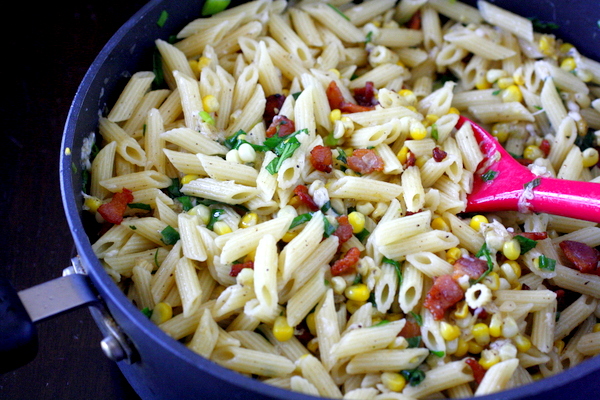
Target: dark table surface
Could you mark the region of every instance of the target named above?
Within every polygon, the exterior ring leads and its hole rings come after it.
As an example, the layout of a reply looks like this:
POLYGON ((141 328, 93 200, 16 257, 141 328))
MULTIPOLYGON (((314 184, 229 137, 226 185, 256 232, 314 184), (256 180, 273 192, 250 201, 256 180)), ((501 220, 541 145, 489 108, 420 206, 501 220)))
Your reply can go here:
MULTIPOLYGON (((59 157, 62 132, 70 104, 86 71, 100 50, 124 22, 147 2, 139 0, 97 0, 76 2, 11 2, 11 10, 6 12, 2 26, 4 55, 2 59, 1 138, 0 219, 2 223, 0 271, 10 279, 18 291, 60 276, 74 254, 74 245, 64 216, 59 189, 59 157)), ((101 351, 99 342, 103 338, 86 308, 37 324, 40 345, 37 357, 29 364, 17 370, 0 376, 0 399, 138 399, 114 363, 108 360, 101 351)))

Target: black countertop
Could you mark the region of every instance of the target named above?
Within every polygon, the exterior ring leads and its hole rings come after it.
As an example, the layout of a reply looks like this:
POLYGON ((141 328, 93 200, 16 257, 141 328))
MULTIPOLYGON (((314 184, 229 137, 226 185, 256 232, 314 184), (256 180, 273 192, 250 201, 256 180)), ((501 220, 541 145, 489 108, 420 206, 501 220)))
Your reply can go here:
MULTIPOLYGON (((97 0, 78 2, 18 2, 5 9, 2 31, 3 44, 1 114, 0 134, 2 138, 1 153, 0 213, 2 224, 0 270, 19 291, 60 276, 74 254, 74 245, 64 216, 59 187, 59 160, 62 132, 71 102, 86 71, 100 50, 124 22, 147 2, 139 0, 97 0)), ((37 357, 29 364, 17 370, 0 376, 0 399, 139 399, 121 375, 116 365, 105 357, 100 348, 101 335, 88 310, 84 308, 37 324, 40 345, 37 357)))

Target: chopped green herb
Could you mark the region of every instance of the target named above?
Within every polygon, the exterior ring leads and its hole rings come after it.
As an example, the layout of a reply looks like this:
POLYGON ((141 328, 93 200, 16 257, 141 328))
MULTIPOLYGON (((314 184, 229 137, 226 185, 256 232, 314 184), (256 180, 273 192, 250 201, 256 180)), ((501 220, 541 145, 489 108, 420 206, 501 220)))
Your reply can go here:
POLYGON ((302 92, 300 91, 298 92, 292 93, 292 98, 293 96, 294 100, 297 100, 300 95, 302 92))
POLYGON ((420 384, 425 378, 425 372, 417 368, 416 368, 412 370, 402 370, 400 373, 406 380, 410 385, 411 386, 416 386, 420 384))
POLYGON ((341 148, 339 147, 337 148, 338 152, 338 157, 337 155, 336 159, 345 164, 347 164, 347 160, 345 151, 341 148))
POLYGON ((542 110, 544 109, 540 106, 534 105, 536 106, 532 106, 538 110, 542 110))
POLYGON ((367 229, 363 229, 362 231, 356 234, 355 233, 355 237, 361 242, 364 242, 366 239, 370 234, 370 233, 367 229))
POLYGON ((261 145, 257 145, 249 142, 244 139, 240 138, 243 134, 245 137, 246 133, 244 130, 240 129, 233 135, 226 138, 224 143, 227 148, 232 149, 238 149, 242 144, 246 143, 253 147, 257 151, 267 151, 272 149, 267 146, 261 145))
POLYGON ((521 256, 537 246, 537 241, 528 238, 521 235, 516 235, 514 238, 519 242, 521 250, 520 251, 521 256))
POLYGON ((137 227, 134 225, 129 225, 129 228, 132 230, 137 230, 137 227))
POLYGON ((431 127, 431 137, 435 140, 437 141, 439 139, 439 135, 437 127, 437 126, 434 122, 431 127))
POLYGON ((351 20, 340 10, 340 9, 335 6, 331 4, 328 3, 326 4, 330 7, 345 19, 349 21, 351 20))
POLYGON ((550 33, 555 30, 559 28, 559 25, 555 23, 551 22, 545 22, 535 17, 534 17, 533 17, 527 19, 530 19, 532 23, 534 31, 541 33, 550 33))
POLYGON ((524 189, 528 190, 526 189, 532 190, 536 187, 540 185, 541 181, 540 178, 536 178, 531 181, 524 184, 524 189))
POLYGON ((496 178, 498 174, 498 171, 490 170, 481 175, 482 180, 485 181, 490 181, 496 178))
POLYGON ((161 237, 162 235, 161 241, 167 245, 174 245, 180 238, 180 234, 172 226, 168 225, 161 232, 161 237))
POLYGON ((370 326, 372 327, 378 327, 386 325, 390 323, 390 321, 385 319, 373 325, 370 326))
POLYGON ((200 111, 199 113, 200 117, 203 121, 204 122, 210 125, 215 125, 215 122, 211 115, 208 112, 204 111, 200 111))
POLYGON ((76 164, 74 163, 76 162, 72 162, 71 165, 72 174, 73 173, 77 173, 78 169, 76 164))
POLYGON ((486 243, 485 242, 477 253, 476 256, 477 257, 485 256, 487 262, 488 268, 478 279, 471 283, 478 283, 480 282, 493 270, 494 266, 491 255, 491 253, 486 243))
POLYGON ((163 70, 162 65, 162 57, 160 53, 155 46, 152 57, 153 71, 155 77, 152 84, 155 89, 163 87, 164 83, 165 83, 163 70))
POLYGON ((152 209, 150 205, 145 203, 128 203, 127 206, 132 209, 139 209, 147 211, 151 211, 152 209))
POLYGON ((362 282, 362 276, 359 272, 355 277, 352 284, 354 285, 358 284, 362 282))
POLYGON ((590 128, 587 133, 584 135, 577 135, 575 141, 575 143, 582 151, 588 149, 586 148, 594 147, 596 142, 596 137, 594 131, 590 128))
POLYGON ((373 31, 369 31, 366 36, 365 43, 370 43, 372 41, 373 31))
MULTIPOLYGON (((302 131, 298 131, 294 133, 285 137, 285 139, 275 146, 273 150, 277 156, 266 166, 266 170, 273 175, 278 172, 281 166, 284 161, 292 156, 296 149, 298 149, 301 145, 301 144, 296 137, 297 132, 298 133, 302 131)), ((267 142, 265 140, 265 145, 267 142)))
POLYGON ((420 346, 421 340, 421 336, 413 336, 415 337, 406 338, 406 339, 408 343, 408 348, 417 348, 420 346))
POLYGON ((289 228, 290 230, 298 226, 311 220, 314 214, 310 213, 305 213, 297 216, 293 219, 289 228))
POLYGON ((230 4, 230 0, 206 0, 202 9, 202 16, 204 17, 216 14, 226 9, 229 4, 230 4))
POLYGON ((158 249, 157 249, 154 255, 154 262, 157 268, 161 267, 160 266, 158 260, 158 249))
POLYGON ((555 314, 555 322, 558 322, 559 318, 560 320, 561 313, 562 312, 558 311, 555 314))
POLYGON ((325 286, 329 286, 330 284, 329 280, 325 279, 324 278, 324 282, 325 286))
POLYGON ((549 258, 542 254, 538 258, 538 265, 540 269, 548 271, 554 271, 555 269, 556 264, 556 260, 549 258))
POLYGON ((153 311, 147 307, 146 307, 141 310, 141 311, 147 318, 151 318, 152 314, 153 311))
POLYGON ((337 145, 339 141, 339 139, 335 139, 333 135, 333 132, 330 132, 325 138, 323 141, 326 146, 332 147, 337 145))
POLYGON ((395 269, 398 279, 398 286, 401 286, 403 281, 403 277, 400 263, 398 261, 390 259, 384 256, 381 263, 385 263, 393 265, 395 269))
POLYGON ((169 16, 168 12, 165 10, 163 10, 160 15, 156 23, 157 23, 158 26, 162 28, 165 24, 169 16))
POLYGON ((192 209, 194 206, 192 202, 192 197, 188 196, 181 196, 176 198, 176 200, 180 202, 184 211, 188 211, 192 209))
POLYGON ((500 94, 501 90, 502 89, 496 89, 498 90, 494 90, 492 93, 493 96, 496 96, 500 94))
POLYGON ((368 302, 370 302, 372 304, 373 308, 377 308, 377 304, 375 299, 375 295, 374 292, 371 292, 369 297, 368 302))
POLYGON ((410 314, 415 320, 416 323, 420 326, 424 325, 423 324, 423 321, 421 315, 414 313, 416 312, 411 311, 410 314))
POLYGON ((182 196, 182 194, 179 189, 180 189, 180 185, 179 178, 172 178, 170 186, 166 188, 167 194, 172 198, 176 198, 182 196))
POLYGON ((220 216, 224 214, 225 211, 222 209, 215 209, 214 211, 213 209, 208 225, 207 223, 207 228, 212 230, 214 226, 215 223, 219 220, 220 216))
POLYGON ((326 238, 330 236, 336 231, 337 227, 336 227, 330 223, 328 218, 325 216, 323 216, 324 224, 324 235, 322 235, 326 238))
POLYGON ((436 356, 441 358, 445 356, 445 352, 443 351, 438 351, 430 350, 430 353, 436 356))
POLYGON ((327 201, 321 208, 320 210, 324 213, 325 213, 331 209, 332 209, 331 205, 331 201, 327 201))

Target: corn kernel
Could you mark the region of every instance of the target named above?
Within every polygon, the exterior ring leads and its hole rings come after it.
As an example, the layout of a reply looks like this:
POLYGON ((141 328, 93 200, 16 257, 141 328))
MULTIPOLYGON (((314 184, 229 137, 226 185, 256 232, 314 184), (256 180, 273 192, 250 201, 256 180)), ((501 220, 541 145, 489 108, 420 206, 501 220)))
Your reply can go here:
POLYGON ((252 163, 256 161, 256 150, 248 143, 243 143, 239 146, 238 150, 238 154, 240 159, 243 163, 252 163))
POLYGON ((576 76, 584 82, 586 83, 591 82, 594 77, 594 76, 588 69, 578 68, 575 71, 576 76))
POLYGON ((173 313, 171 305, 165 302, 160 302, 155 305, 150 319, 157 325, 167 321, 171 319, 173 315, 173 313))
POLYGON ((406 67, 404 63, 400 60, 399 59, 396 63, 396 65, 403 67, 406 67))
MULTIPOLYGON (((315 354, 318 352, 319 348, 318 338, 313 338, 307 343, 306 347, 311 353, 315 354)), ((305 356, 300 357, 301 358, 305 356)))
POLYGON ((515 336, 513 340, 515 345, 520 352, 524 353, 528 351, 531 348, 532 344, 530 340, 526 337, 520 334, 515 336))
POLYGON ((517 85, 512 84, 502 91, 501 96, 503 102, 520 102, 524 99, 523 98, 521 91, 517 85))
POLYGON ((408 147, 405 146, 400 149, 400 150, 397 154, 397 158, 400 163, 402 164, 406 163, 408 156, 409 151, 408 147))
POLYGON ((515 239, 512 239, 505 242, 504 243, 502 248, 502 252, 504 256, 510 260, 517 260, 520 255, 521 247, 519 242, 515 239))
POLYGON ((498 290, 500 287, 500 279, 499 275, 495 272, 491 272, 483 279, 482 283, 486 286, 491 290, 498 290))
POLYGON ((454 313, 454 317, 458 319, 465 319, 470 313, 467 302, 462 302, 458 304, 454 313))
POLYGON ((511 317, 506 317, 503 322, 502 331, 502 336, 506 338, 512 338, 518 335, 519 331, 518 325, 517 324, 515 320, 511 317))
POLYGON ((508 129, 507 128, 506 124, 501 123, 497 123, 492 126, 492 129, 491 134, 498 139, 499 142, 501 143, 505 142, 508 138, 510 133, 508 129))
POLYGON ((381 380, 384 386, 388 389, 393 392, 401 392, 406 385, 406 379, 401 374, 394 372, 384 372, 381 376, 381 380))
POLYGON ((416 112, 417 112, 416 108, 413 105, 417 103, 417 98, 414 92, 410 90, 406 89, 403 89, 398 92, 400 96, 404 97, 405 100, 410 104, 411 104, 408 108, 416 112))
POLYGON ((416 113, 418 112, 417 108, 413 106, 407 106, 406 108, 416 113))
POLYGON ((531 374, 531 377, 533 381, 538 381, 544 378, 544 375, 540 372, 536 372, 538 373, 531 374))
POLYGON ((509 75, 507 71, 500 69, 491 69, 486 72, 486 80, 491 83, 497 82, 498 81, 503 78, 508 76, 509 75))
POLYGON ((429 126, 435 123, 440 118, 436 115, 432 114, 427 114, 425 118, 425 123, 428 127, 429 126))
POLYGON ((486 371, 494 365, 500 362, 501 360, 499 356, 496 351, 490 350, 483 350, 481 354, 481 356, 479 360, 479 363, 486 371))
POLYGON ((577 67, 576 62, 573 57, 567 57, 561 62, 560 67, 562 69, 567 71, 571 71, 575 69, 577 67))
POLYGON ((198 66, 199 70, 200 70, 210 65, 212 61, 209 57, 203 56, 198 59, 198 66))
POLYGON ((543 158, 544 154, 540 147, 536 145, 529 145, 527 146, 526 146, 523 153, 523 157, 526 159, 534 161, 538 158, 543 158))
POLYGON ((306 317, 306 324, 310 332, 313 336, 317 336, 317 333, 315 319, 315 314, 316 313, 312 312, 306 317))
POLYGON ((194 174, 187 174, 181 178, 180 182, 182 185, 187 184, 194 180, 199 178, 199 176, 194 174))
POLYGON ((454 264, 458 259, 462 257, 462 251, 457 247, 452 247, 446 251, 446 259, 448 263, 454 264))
POLYGON ((353 233, 356 234, 362 232, 365 226, 366 219, 364 214, 361 213, 356 211, 352 211, 348 216, 348 221, 352 227, 353 229, 353 233))
POLYGON ((600 332, 600 323, 597 323, 593 326, 592 331, 595 332, 600 332))
POLYGON ((538 46, 540 50, 543 54, 547 56, 551 56, 554 55, 554 51, 555 41, 554 37, 553 37, 549 35, 541 35, 538 46))
POLYGON ((202 223, 206 225, 210 222, 211 212, 211 210, 206 206, 201 204, 194 207, 188 211, 189 216, 190 215, 198 215, 202 223))
POLYGON ((514 72, 512 76, 515 84, 521 86, 525 84, 524 75, 523 77, 522 70, 518 69, 518 70, 514 72))
POLYGON ((213 95, 207 95, 202 98, 202 103, 204 111, 209 112, 214 112, 218 111, 219 107, 219 102, 217 98, 213 95))
POLYGON ((98 208, 103 204, 102 200, 96 197, 92 196, 86 196, 85 199, 84 204, 85 208, 94 213, 97 212, 98 208))
POLYGON ((350 286, 345 289, 344 293, 347 299, 358 302, 366 302, 370 296, 370 292, 368 286, 362 283, 358 283, 360 284, 355 284, 350 286))
POLYGON ((481 76, 477 78, 475 86, 477 90, 481 90, 490 89, 492 86, 492 84, 488 81, 485 78, 485 76, 481 76))
POLYGON ((294 328, 289 325, 286 316, 278 316, 275 320, 273 326, 273 334, 276 339, 281 342, 287 341, 292 338, 294 332, 294 328))
POLYGON ((225 158, 228 162, 240 164, 242 163, 241 159, 239 156, 239 151, 236 149, 232 149, 228 151, 225 157, 225 158))
POLYGON ((469 350, 469 344, 464 339, 460 338, 459 337, 456 350, 453 355, 460 358, 461 357, 465 356, 469 350))
POLYGON ((498 314, 493 314, 490 320, 489 329, 489 333, 491 337, 500 337, 502 333, 502 319, 500 315, 498 314))
POLYGON ((415 161, 415 165, 420 168, 422 168, 426 162, 430 159, 430 157, 424 156, 418 156, 415 161))
POLYGON ((467 342, 468 349, 468 353, 473 354, 480 354, 483 350, 483 346, 479 345, 476 341, 471 340, 467 342))
POLYGON ((497 84, 499 89, 506 89, 512 85, 514 85, 514 79, 511 77, 506 77, 498 80, 497 84))
POLYGON ((242 228, 247 228, 256 225, 258 222, 258 215, 254 212, 248 212, 241 218, 239 227, 242 228))
POLYGON ((341 112, 339 109, 335 109, 330 112, 329 117, 330 121, 333 123, 336 121, 341 120, 341 112))
POLYGON ((337 78, 340 78, 341 76, 340 71, 338 69, 332 68, 327 71, 331 72, 337 76, 337 78))
POLYGON ((479 231, 482 225, 482 224, 486 224, 490 222, 488 220, 485 216, 481 215, 476 215, 474 216, 473 216, 470 222, 470 227, 477 231, 479 231))
POLYGON ((564 349, 565 345, 565 342, 562 340, 558 340, 554 342, 554 346, 556 349, 557 354, 559 354, 560 355, 564 349))
POLYGON ((445 231, 448 232, 450 231, 450 227, 442 217, 437 217, 432 220, 431 225, 432 229, 445 231))
POLYGON ((416 121, 412 121, 410 125, 409 133, 411 138, 415 140, 420 140, 425 139, 427 135, 427 131, 421 122, 416 121))
POLYGON ((599 154, 597 149, 591 147, 586 149, 582 152, 582 153, 583 160, 582 160, 584 168, 590 168, 594 166, 598 163, 599 159, 599 154))
POLYGON ((460 115, 460 111, 455 107, 450 107, 449 111, 448 109, 448 114, 453 114, 460 115))
POLYGON ((257 249, 254 249, 244 257, 244 262, 254 261, 255 260, 256 250, 257 249))
POLYGON ((481 346, 484 346, 490 343, 490 339, 489 326, 484 323, 477 323, 472 327, 471 332, 476 342, 481 346))
POLYGON ((500 266, 500 270, 503 275, 509 282, 514 283, 520 278, 521 274, 521 268, 519 264, 515 261, 510 260, 504 263, 500 266))
POLYGON ((334 276, 330 281, 330 282, 335 294, 339 295, 343 293, 346 288, 347 284, 346 280, 343 277, 339 276, 334 276))
POLYGON ((559 50, 562 53, 566 53, 574 47, 572 44, 565 42, 560 45, 559 50))
POLYGON ((362 301, 348 300, 346 303, 346 307, 347 311, 351 314, 353 314, 361 307, 365 304, 366 304, 366 301, 362 301))
POLYGON ((200 74, 200 70, 198 60, 189 60, 188 63, 194 74, 196 78, 198 78, 200 74))
POLYGON ((218 221, 214 223, 213 227, 213 231, 219 235, 223 235, 232 232, 232 230, 226 222, 222 221, 218 221))
POLYGON ((440 333, 443 338, 447 341, 451 341, 458 338, 460 336, 461 332, 459 327, 455 325, 452 325, 444 321, 442 321, 440 325, 440 333))
POLYGON ((412 90, 407 89, 402 89, 397 93, 401 96, 405 97, 410 96, 415 94, 411 91, 412 90))
POLYGON ((295 231, 287 231, 283 236, 281 240, 286 243, 288 243, 292 240, 297 236, 299 232, 295 231))

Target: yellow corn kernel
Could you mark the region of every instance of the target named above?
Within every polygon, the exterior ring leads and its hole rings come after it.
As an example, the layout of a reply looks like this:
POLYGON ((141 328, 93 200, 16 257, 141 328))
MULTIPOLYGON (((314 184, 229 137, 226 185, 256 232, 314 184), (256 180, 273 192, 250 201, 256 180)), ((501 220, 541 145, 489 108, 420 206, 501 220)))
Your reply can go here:
POLYGON ((592 331, 595 332, 600 332, 600 323, 596 323, 593 327, 592 331))
POLYGON ((497 82, 498 81, 503 78, 507 77, 509 75, 507 71, 500 69, 491 69, 486 72, 486 80, 491 83, 497 82))
POLYGON ((188 211, 189 216, 190 215, 198 215, 202 223, 206 225, 210 222, 211 212, 211 210, 206 206, 201 204, 194 207, 188 211))
POLYGON ((397 93, 401 96, 405 97, 415 95, 413 94, 415 93, 408 89, 402 89, 397 93))
POLYGON ((520 255, 521 247, 519 242, 515 239, 512 239, 505 242, 504 243, 502 248, 502 252, 504 256, 510 260, 517 260, 520 255))
POLYGON ((102 200, 96 197, 92 196, 87 196, 85 197, 84 206, 85 208, 94 213, 97 212, 98 208, 103 204, 102 200))
POLYGON ((527 352, 531 347, 532 345, 531 341, 526 337, 520 334, 515 336, 513 340, 517 350, 523 353, 527 352))
POLYGON ((512 84, 502 91, 501 96, 503 102, 520 102, 524 99, 523 98, 521 91, 517 85, 512 84))
POLYGON ((478 362, 485 370, 487 370, 493 366, 501 361, 500 357, 495 351, 489 350, 483 350, 481 354, 481 356, 478 362))
POLYGON ((526 146, 523 153, 523 157, 526 159, 534 161, 538 158, 543 158, 544 154, 540 147, 536 145, 529 145, 527 146, 526 146))
POLYGON ((489 333, 491 337, 500 337, 502 334, 502 319, 500 315, 498 314, 493 314, 490 320, 489 329, 489 333))
POLYGON ((556 353, 560 355, 564 349, 565 345, 565 342, 562 340, 558 340, 554 342, 554 346, 556 350, 556 353))
POLYGON ((351 314, 353 314, 361 307, 365 304, 366 304, 366 301, 362 301, 348 300, 346 303, 346 307, 347 311, 351 314))
POLYGON ((370 293, 369 289, 366 285, 362 283, 358 283, 350 286, 345 289, 344 293, 347 299, 352 301, 361 302, 365 302, 369 299, 370 293))
POLYGON ((448 114, 453 114, 460 115, 460 111, 455 107, 450 107, 449 111, 448 109, 448 114))
POLYGON ((294 328, 289 325, 285 316, 278 316, 275 320, 273 325, 273 329, 272 331, 274 336, 278 341, 282 342, 287 341, 293 337, 294 333, 294 328))
POLYGON ((458 304, 454 313, 454 317, 458 319, 465 319, 470 313, 467 302, 462 302, 458 304))
POLYGON ((459 337, 456 350, 453 355, 459 358, 460 358, 466 355, 469 350, 469 344, 464 339, 460 338, 459 337))
POLYGON ((430 157, 424 156, 418 156, 415 161, 415 165, 420 168, 422 168, 425 163, 427 162, 430 157))
POLYGON ((219 102, 217 98, 213 95, 207 95, 202 98, 202 103, 204 110, 205 111, 211 113, 209 112, 214 112, 218 111, 219 107, 219 102))
POLYGON ((446 251, 446 259, 448 263, 454 264, 458 259, 462 257, 462 251, 457 247, 452 247, 446 251))
POLYGON ((547 35, 541 35, 538 46, 541 52, 545 55, 550 56, 554 55, 555 40, 553 36, 547 35))
POLYGON ((381 380, 384 386, 388 389, 393 392, 401 392, 406 385, 406 379, 401 374, 394 372, 384 372, 381 376, 381 380))
POLYGON ((209 66, 212 60, 209 57, 203 56, 198 59, 198 66, 199 70, 201 70, 206 67, 209 66))
POLYGON ((283 236, 281 240, 286 243, 288 243, 292 240, 297 236, 299 232, 295 231, 287 231, 283 236))
POLYGON ((510 133, 508 129, 507 128, 506 124, 502 123, 497 123, 492 126, 491 134, 498 139, 499 142, 501 143, 505 142, 508 138, 510 133))
POLYGON ((437 217, 432 220, 431 225, 432 229, 445 231, 449 232, 450 231, 450 227, 442 217, 437 217))
POLYGON ((340 79, 341 75, 338 69, 332 68, 327 71, 331 72, 337 76, 338 79, 339 77, 340 79))
POLYGON ((400 150, 397 154, 397 158, 400 163, 403 164, 407 161, 409 151, 408 147, 405 146, 400 149, 400 150))
POLYGON ((537 381, 543 379, 544 379, 544 375, 540 372, 536 372, 538 373, 531 374, 531 377, 533 381, 537 381))
POLYGON ((248 212, 241 218, 239 226, 241 228, 247 228, 256 225, 258 221, 258 215, 254 212, 248 212))
POLYGON ((514 79, 511 77, 506 77, 498 80, 497 83, 499 89, 506 89, 512 85, 514 85, 514 79))
POLYGON ((480 354, 483 350, 483 346, 479 345, 476 341, 471 340, 467 342, 468 349, 468 353, 475 354, 480 354))
POLYGON ((461 332, 459 327, 455 325, 452 325, 444 321, 442 321, 440 325, 440 333, 443 338, 447 341, 451 341, 458 338, 460 336, 461 332))
POLYGON ((502 336, 506 338, 512 338, 518 335, 519 331, 518 325, 517 324, 515 320, 511 317, 506 317, 503 322, 502 331, 502 336))
POLYGON ((485 216, 481 215, 476 215, 474 216, 473 216, 470 222, 470 227, 477 231, 479 231, 481 227, 482 224, 486 224, 490 222, 488 220, 485 216))
POLYGON ((490 343, 490 339, 489 326, 484 323, 477 323, 471 328, 471 332, 477 344, 484 346, 490 343))
POLYGON ((414 121, 410 124, 410 128, 409 133, 411 138, 415 140, 420 140, 425 139, 427 135, 427 131, 421 122, 415 121, 414 121))
POLYGON ((432 114, 427 114, 424 121, 427 126, 429 126, 435 123, 439 118, 439 116, 432 114))
POLYGON ((500 270, 502 274, 509 282, 514 283, 520 278, 521 274, 521 268, 519 264, 515 261, 510 260, 504 263, 500 266, 500 270))
POLYGON ((583 156, 582 162, 584 167, 586 168, 590 168, 594 166, 598 163, 599 159, 599 154, 597 149, 591 147, 586 149, 582 152, 582 158, 583 156))
POLYGON ((187 174, 181 178, 180 182, 183 186, 183 184, 187 184, 194 180, 199 178, 199 176, 194 174, 187 174))
POLYGON ((575 69, 577 67, 576 62, 573 57, 567 57, 561 62, 560 67, 562 69, 567 71, 571 71, 575 69))
POLYGON ((338 120, 341 120, 341 112, 339 109, 335 109, 330 112, 329 117, 330 121, 333 123, 338 120))
POLYGON ((165 302, 159 302, 154 308, 150 319, 157 325, 167 321, 171 319, 173 315, 173 311, 171 305, 165 302))
POLYGON ((198 78, 200 74, 200 70, 198 60, 189 60, 188 63, 194 74, 196 78, 198 78))
MULTIPOLYGON (((318 338, 313 338, 307 343, 306 347, 311 353, 316 354, 318 353, 319 347, 318 338)), ((304 355, 299 358, 302 358, 306 356, 307 355, 304 355)))
POLYGON ((400 60, 399 59, 396 63, 396 65, 403 67, 406 67, 404 63, 400 60))
POLYGON ((560 45, 559 50, 562 53, 566 53, 574 47, 572 44, 565 42, 560 45))
POLYGON ((476 81, 475 86, 477 90, 482 90, 489 89, 492 87, 492 83, 491 83, 486 79, 484 75, 480 76, 478 76, 476 81))
POLYGON ((417 112, 418 112, 417 108, 413 106, 407 106, 406 108, 410 110, 410 111, 417 112))
POLYGON ((525 81, 521 69, 519 69, 513 73, 512 77, 516 85, 521 85, 521 86, 525 84, 525 81))
POLYGON ((244 257, 244 262, 253 261, 255 260, 256 250, 257 249, 254 249, 244 257))
POLYGON ((352 211, 348 216, 348 221, 352 227, 353 229, 353 233, 356 234, 362 232, 365 226, 366 219, 364 214, 361 213, 356 211, 352 211))
POLYGON ((588 69, 578 68, 575 71, 576 76, 584 82, 587 83, 591 81, 594 77, 594 76, 588 69))
POLYGON ((306 317, 306 324, 310 332, 313 336, 317 336, 317 333, 315 319, 315 314, 316 313, 312 312, 306 317))
POLYGON ((232 232, 232 230, 226 222, 222 221, 218 221, 214 223, 213 227, 213 231, 219 235, 223 235, 232 232))
POLYGON ((487 286, 490 290, 498 290, 500 287, 500 279, 499 275, 495 272, 491 272, 483 279, 482 283, 487 286))

